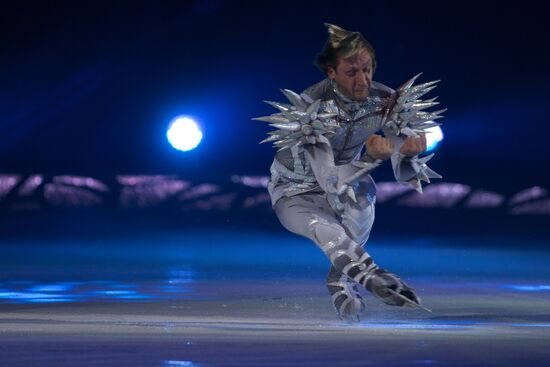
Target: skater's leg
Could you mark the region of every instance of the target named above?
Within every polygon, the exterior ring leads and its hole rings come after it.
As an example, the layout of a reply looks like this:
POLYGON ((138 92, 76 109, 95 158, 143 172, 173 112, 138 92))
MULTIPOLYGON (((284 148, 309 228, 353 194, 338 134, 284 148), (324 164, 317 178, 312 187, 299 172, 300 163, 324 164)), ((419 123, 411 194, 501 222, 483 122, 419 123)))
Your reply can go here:
POLYGON ((274 207, 276 213, 283 226, 292 232, 310 239, 323 251, 335 268, 357 281, 363 280, 371 271, 377 268, 372 259, 358 244, 349 237, 336 215, 324 197, 319 194, 303 194, 297 196, 281 198, 274 207))
POLYGON ((329 259, 334 268, 360 284, 388 304, 401 305, 406 304, 402 299, 389 293, 385 288, 391 288, 398 292, 405 290, 410 290, 399 278, 378 268, 368 253, 347 234, 339 219, 326 200, 321 194, 304 194, 296 196, 281 198, 274 207, 276 213, 283 226, 292 232, 310 239, 317 244, 329 259))
POLYGON ((357 202, 350 201, 343 211, 339 216, 341 219, 341 223, 349 236, 357 243, 362 246, 364 246, 368 239, 375 219, 375 212, 374 195, 358 195, 356 198, 357 202))
MULTIPOLYGON (((356 242, 362 246, 364 246, 368 239, 374 222, 375 192, 366 187, 365 188, 364 192, 356 192, 356 201, 349 201, 340 215, 342 225, 350 237, 356 242)), ((403 305, 403 299, 397 298, 392 293, 386 290, 389 288, 420 304, 420 300, 413 290, 409 287, 397 276, 383 269, 377 269, 364 286, 385 303, 392 305, 403 305)))
MULTIPOLYGON (((333 256, 338 247, 343 249, 346 244, 350 246, 348 250, 354 260, 358 260, 363 250, 347 236, 331 207, 322 196, 313 194, 306 194, 288 198, 283 198, 275 205, 275 210, 283 226, 292 232, 310 239, 318 245, 333 262, 337 257, 333 256), (313 227, 325 225, 325 231, 321 228, 316 229, 313 227)), ((330 293, 332 302, 336 312, 340 318, 351 321, 359 321, 359 317, 365 312, 365 302, 359 293, 355 282, 341 271, 349 263, 349 256, 346 263, 339 260, 343 265, 338 269, 332 264, 327 277, 327 288, 330 293)))

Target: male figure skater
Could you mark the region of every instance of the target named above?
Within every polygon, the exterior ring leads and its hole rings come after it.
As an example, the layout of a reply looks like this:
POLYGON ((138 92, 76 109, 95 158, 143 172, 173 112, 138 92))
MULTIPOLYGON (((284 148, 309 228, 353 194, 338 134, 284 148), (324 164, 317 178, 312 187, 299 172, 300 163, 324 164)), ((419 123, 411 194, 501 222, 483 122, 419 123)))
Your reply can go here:
POLYGON ((376 187, 369 172, 386 160, 391 159, 394 174, 397 181, 409 185, 422 192, 421 180, 429 182, 429 178, 442 178, 425 164, 434 154, 421 158, 417 156, 426 150, 425 129, 439 124, 434 122, 444 110, 429 113, 424 110, 437 104, 435 98, 423 101, 419 98, 434 88, 437 81, 413 86, 418 75, 406 83, 396 91, 372 79, 376 64, 375 50, 359 32, 349 32, 335 25, 327 24, 329 38, 321 53, 317 55, 316 64, 326 76, 324 80, 308 88, 301 95, 289 90, 282 90, 291 104, 267 102, 280 111, 269 116, 257 118, 276 128, 264 142, 272 141, 278 150, 270 170, 271 176, 268 187, 274 210, 283 226, 292 232, 310 239, 325 253, 331 263, 327 278, 327 285, 338 317, 350 321, 359 321, 366 307, 356 285, 361 285, 388 305, 418 307, 421 300, 410 287, 396 275, 380 268, 363 248, 368 239, 373 224, 376 187), (376 133, 382 131, 384 136, 376 133))

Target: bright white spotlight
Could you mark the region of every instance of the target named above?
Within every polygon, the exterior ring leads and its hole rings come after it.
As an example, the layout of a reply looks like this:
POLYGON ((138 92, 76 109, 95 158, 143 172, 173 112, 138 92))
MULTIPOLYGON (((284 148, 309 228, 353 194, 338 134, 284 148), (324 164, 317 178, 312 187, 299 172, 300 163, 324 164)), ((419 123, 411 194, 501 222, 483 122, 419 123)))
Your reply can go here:
POLYGON ((190 118, 181 116, 174 119, 170 125, 167 132, 167 138, 173 148, 182 151, 188 151, 197 147, 203 136, 202 132, 196 122, 190 118))
POLYGON ((441 126, 435 126, 426 130, 427 132, 426 136, 427 144, 427 151, 430 151, 435 149, 439 142, 443 140, 443 133, 440 127, 441 126))

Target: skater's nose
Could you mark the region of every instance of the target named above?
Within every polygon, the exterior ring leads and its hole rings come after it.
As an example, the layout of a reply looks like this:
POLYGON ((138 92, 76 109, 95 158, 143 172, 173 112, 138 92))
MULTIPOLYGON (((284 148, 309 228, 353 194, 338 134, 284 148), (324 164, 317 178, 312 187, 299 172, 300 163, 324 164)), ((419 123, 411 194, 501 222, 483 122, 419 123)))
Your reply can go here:
POLYGON ((369 87, 370 83, 368 74, 363 72, 357 72, 355 76, 355 83, 357 88, 364 89, 369 87))

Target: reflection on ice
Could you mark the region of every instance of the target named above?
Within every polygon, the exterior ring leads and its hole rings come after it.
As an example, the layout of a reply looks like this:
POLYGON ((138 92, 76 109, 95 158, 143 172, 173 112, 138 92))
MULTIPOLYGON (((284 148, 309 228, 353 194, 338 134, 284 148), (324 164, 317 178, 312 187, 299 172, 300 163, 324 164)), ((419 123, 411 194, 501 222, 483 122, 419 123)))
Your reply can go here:
POLYGON ((51 298, 62 297, 61 295, 53 294, 40 293, 26 292, 11 292, 7 291, 9 292, 1 292, 0 295, 0 299, 11 299, 15 300, 20 299, 20 300, 33 299, 46 299, 51 298))
MULTIPOLYGON (((130 295, 121 295, 113 297, 113 298, 121 300, 142 300, 155 298, 153 297, 148 295, 132 294, 130 295)), ((159 298, 161 297, 156 297, 159 298)))
POLYGON ((527 292, 549 291, 550 291, 550 285, 546 285, 542 284, 544 285, 506 285, 503 287, 518 291, 527 292))
POLYGON ((169 270, 168 274, 169 278, 167 282, 170 284, 183 284, 192 283, 196 277, 195 272, 187 268, 174 267, 169 270))
POLYGON ((25 301, 32 303, 58 303, 71 302, 75 302, 75 298, 31 298, 25 301))
POLYGON ((195 274, 191 269, 173 268, 168 271, 166 278, 146 281, 140 280, 133 282, 120 282, 112 280, 94 280, 71 282, 45 283, 21 280, 7 281, 0 284, 0 304, 18 303, 65 302, 114 301, 160 300, 171 299, 187 299, 192 296, 189 285, 194 282, 195 274))
MULTIPOLYGON (((416 322, 412 321, 406 323, 398 322, 376 323, 365 322, 355 325, 335 325, 335 327, 349 328, 353 327, 372 330, 377 329, 382 329, 395 330, 399 329, 420 330, 437 330, 460 329, 468 329, 480 327, 497 326, 501 326, 504 324, 500 322, 493 322, 485 320, 458 319, 452 320, 436 320, 433 319, 429 320, 416 322)), ((506 326, 511 327, 523 327, 546 328, 550 328, 550 323, 506 323, 506 326)))
POLYGON ((137 293, 135 291, 123 290, 104 290, 100 291, 96 291, 95 293, 97 294, 112 295, 126 295, 133 294, 137 293))
POLYGON ((189 361, 184 361, 170 360, 166 360, 168 361, 164 361, 164 366, 177 366, 182 367, 180 366, 191 367, 199 367, 202 365, 189 361))
POLYGON ((70 290, 73 286, 69 284, 52 284, 48 285, 39 285, 28 288, 29 292, 64 292, 70 290))
POLYGON ((550 328, 550 324, 539 324, 521 323, 513 323, 515 324, 510 324, 511 326, 518 327, 527 327, 544 328, 550 328))
MULTIPOLYGON (((433 329, 452 329, 465 328, 471 326, 472 322, 465 323, 459 322, 450 322, 446 321, 443 323, 432 322, 428 323, 421 322, 411 323, 363 323, 359 324, 361 328, 372 329, 433 329)), ((349 328, 349 325, 344 326, 349 328)))

